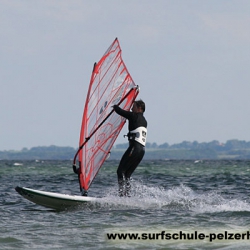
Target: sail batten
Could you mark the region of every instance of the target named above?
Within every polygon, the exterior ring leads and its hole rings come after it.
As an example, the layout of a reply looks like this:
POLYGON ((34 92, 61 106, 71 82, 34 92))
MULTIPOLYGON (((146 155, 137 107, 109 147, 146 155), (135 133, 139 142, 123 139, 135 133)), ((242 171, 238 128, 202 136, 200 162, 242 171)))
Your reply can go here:
POLYGON ((84 109, 79 144, 79 149, 75 156, 74 163, 78 154, 79 168, 79 180, 81 188, 87 191, 98 172, 109 154, 113 145, 119 134, 125 122, 124 118, 116 114, 113 109, 113 105, 118 104, 122 109, 129 110, 139 92, 139 88, 134 82, 127 69, 122 58, 120 45, 117 37, 99 61, 100 62, 94 64, 84 109))

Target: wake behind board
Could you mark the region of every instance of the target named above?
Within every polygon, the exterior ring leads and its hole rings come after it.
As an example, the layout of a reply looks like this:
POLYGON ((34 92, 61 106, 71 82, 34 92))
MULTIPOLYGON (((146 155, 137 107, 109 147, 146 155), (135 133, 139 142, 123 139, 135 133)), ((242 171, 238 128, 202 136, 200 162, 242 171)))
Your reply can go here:
POLYGON ((18 185, 15 189, 18 193, 26 199, 34 203, 45 207, 50 208, 57 210, 64 210, 70 208, 76 208, 88 202, 95 202, 99 200, 101 200, 101 198, 82 196, 63 194, 52 192, 51 192, 36 190, 24 187, 18 187, 18 185))

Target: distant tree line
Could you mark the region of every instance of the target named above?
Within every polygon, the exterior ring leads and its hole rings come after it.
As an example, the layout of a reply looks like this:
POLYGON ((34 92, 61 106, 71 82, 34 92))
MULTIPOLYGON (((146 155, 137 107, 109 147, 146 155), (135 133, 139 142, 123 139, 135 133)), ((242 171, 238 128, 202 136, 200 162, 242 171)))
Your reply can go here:
POLYGON ((23 148, 23 149, 19 151, 13 150, 4 151, 0 151, 0 160, 62 160, 71 159, 73 158, 76 151, 77 150, 72 147, 61 147, 52 145, 50 146, 44 146, 32 147, 31 149, 23 148))
MULTIPOLYGON (((159 145, 156 143, 146 143, 146 158, 151 159, 156 159, 154 158, 163 159, 250 159, 250 142, 242 140, 233 139, 228 141, 225 143, 221 143, 216 140, 209 142, 204 142, 200 143, 196 141, 191 142, 187 141, 170 145, 167 142, 159 145)), ((119 150, 127 148, 125 147, 129 144, 125 143, 116 145, 115 149, 119 150)))
MULTIPOLYGON (((233 140, 229 140, 225 143, 221 143, 216 140, 209 142, 198 143, 197 141, 190 142, 188 141, 184 141, 180 143, 169 145, 167 142, 159 145, 156 143, 146 143, 146 153, 144 159, 250 159, 250 142, 235 139, 233 140)), ((11 150, 0 151, 0 160, 68 160, 73 159, 77 149, 72 147, 62 147, 51 145, 53 146, 44 146, 32 147, 31 149, 23 148, 21 151, 11 150)), ((113 147, 111 151, 111 155, 109 159, 120 159, 125 150, 128 146, 128 142, 123 144, 118 144, 113 147)))
MULTIPOLYGON (((167 142, 159 145, 155 142, 151 143, 150 142, 146 143, 146 148, 151 149, 207 149, 207 148, 224 151, 224 150, 245 149, 250 149, 250 142, 247 142, 243 140, 231 139, 233 140, 229 140, 225 143, 220 143, 219 141, 215 140, 214 140, 210 142, 204 142, 200 143, 196 141, 191 142, 187 141, 184 141, 180 143, 176 144, 169 145, 167 142)), ((128 146, 128 142, 123 144, 117 144, 114 149, 120 149, 125 148, 128 146)))

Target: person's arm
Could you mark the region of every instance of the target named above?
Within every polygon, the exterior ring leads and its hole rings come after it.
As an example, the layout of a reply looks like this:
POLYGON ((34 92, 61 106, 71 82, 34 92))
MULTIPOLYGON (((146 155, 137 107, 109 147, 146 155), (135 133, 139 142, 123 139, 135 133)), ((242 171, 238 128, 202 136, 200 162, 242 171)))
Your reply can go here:
POLYGON ((127 119, 130 119, 132 116, 132 112, 121 109, 118 105, 114 105, 113 107, 116 113, 122 116, 127 119))

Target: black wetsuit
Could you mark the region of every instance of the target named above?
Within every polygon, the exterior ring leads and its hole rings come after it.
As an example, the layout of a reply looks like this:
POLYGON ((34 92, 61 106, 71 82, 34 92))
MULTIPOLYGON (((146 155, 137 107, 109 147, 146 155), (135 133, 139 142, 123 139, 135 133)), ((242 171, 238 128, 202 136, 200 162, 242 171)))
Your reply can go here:
MULTIPOLYGON (((118 167, 117 172, 119 188, 119 195, 122 196, 129 196, 130 190, 130 178, 132 174, 141 161, 145 153, 145 147, 140 143, 132 139, 129 139, 129 146, 122 157, 118 167)), ((132 131, 139 127, 143 127, 147 128, 147 122, 145 118, 142 113, 137 113, 123 110, 119 106, 115 105, 114 104, 114 109, 116 113, 122 116, 127 119, 128 119, 129 122, 128 127, 129 131, 132 131)))

